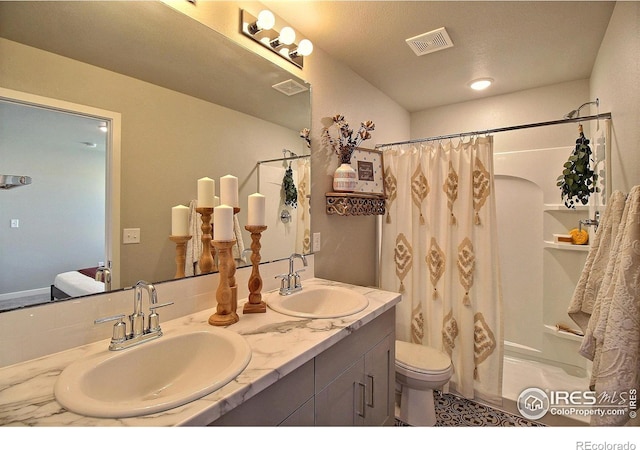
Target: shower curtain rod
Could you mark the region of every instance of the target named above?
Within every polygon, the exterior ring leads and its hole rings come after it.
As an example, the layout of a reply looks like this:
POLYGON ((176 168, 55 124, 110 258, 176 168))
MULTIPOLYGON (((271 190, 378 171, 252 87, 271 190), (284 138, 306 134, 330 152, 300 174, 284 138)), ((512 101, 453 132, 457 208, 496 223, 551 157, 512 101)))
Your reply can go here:
POLYGON ((306 158, 310 157, 312 155, 295 155, 297 156, 289 157, 278 158, 267 160, 258 161, 257 164, 260 165, 260 164, 273 162, 284 161, 306 158))
POLYGON ((468 136, 473 136, 485 134, 486 135, 500 132, 531 128, 554 125, 601 119, 611 119, 611 112, 569 119, 563 119, 552 121, 526 124, 514 126, 491 129, 480 131, 459 133, 418 139, 392 143, 384 144, 376 144, 375 149, 395 145, 410 144, 447 139, 460 138, 468 136))

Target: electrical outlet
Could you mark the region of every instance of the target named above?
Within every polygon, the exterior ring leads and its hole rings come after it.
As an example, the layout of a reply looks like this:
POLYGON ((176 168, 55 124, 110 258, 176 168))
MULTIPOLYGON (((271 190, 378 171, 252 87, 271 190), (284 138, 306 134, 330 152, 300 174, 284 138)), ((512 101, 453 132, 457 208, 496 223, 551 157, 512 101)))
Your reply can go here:
POLYGON ((125 228, 127 229, 123 229, 123 244, 135 244, 140 243, 140 228, 125 228))
POLYGON ((319 252, 321 247, 321 234, 322 233, 318 232, 313 234, 312 252, 319 252))

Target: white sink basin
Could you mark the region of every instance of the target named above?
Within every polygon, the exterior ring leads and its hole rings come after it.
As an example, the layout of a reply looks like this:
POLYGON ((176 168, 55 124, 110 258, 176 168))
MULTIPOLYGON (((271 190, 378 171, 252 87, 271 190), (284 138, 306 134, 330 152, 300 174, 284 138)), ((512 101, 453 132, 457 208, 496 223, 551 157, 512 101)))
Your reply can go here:
POLYGON ((282 297, 277 291, 269 294, 266 303, 272 309, 283 314, 297 317, 310 318, 336 318, 346 316, 360 312, 368 306, 368 299, 363 295, 352 290, 337 286, 309 285, 304 287, 301 291, 282 297))
POLYGON ((226 385, 245 369, 251 358, 251 350, 245 339, 237 333, 224 329, 210 327, 186 332, 170 332, 159 338, 125 350, 103 352, 73 363, 63 370, 55 385, 54 391, 57 401, 68 410, 85 416, 115 418, 130 417, 155 413, 179 406, 204 396, 226 385))

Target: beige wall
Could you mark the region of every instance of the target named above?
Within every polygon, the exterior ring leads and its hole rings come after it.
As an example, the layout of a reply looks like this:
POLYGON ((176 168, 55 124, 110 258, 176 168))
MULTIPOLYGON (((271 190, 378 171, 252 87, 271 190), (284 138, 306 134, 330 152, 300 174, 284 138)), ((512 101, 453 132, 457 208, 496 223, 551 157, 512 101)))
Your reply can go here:
POLYGON ((591 96, 600 98, 600 110, 612 112, 612 134, 613 148, 612 171, 612 188, 628 192, 635 185, 640 184, 640 12, 640 2, 634 1, 617 2, 595 63, 590 81, 591 96))

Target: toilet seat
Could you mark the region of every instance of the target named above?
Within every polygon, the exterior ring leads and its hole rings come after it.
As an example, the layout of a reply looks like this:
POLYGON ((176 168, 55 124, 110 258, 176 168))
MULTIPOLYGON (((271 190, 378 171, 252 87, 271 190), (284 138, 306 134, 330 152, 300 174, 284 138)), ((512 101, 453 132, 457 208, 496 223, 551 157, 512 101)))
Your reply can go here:
POLYGON ((402 341, 396 341, 396 366, 407 371, 419 374, 434 374, 432 375, 445 374, 451 370, 451 359, 447 354, 434 348, 402 341))

